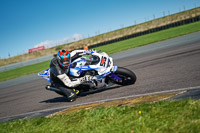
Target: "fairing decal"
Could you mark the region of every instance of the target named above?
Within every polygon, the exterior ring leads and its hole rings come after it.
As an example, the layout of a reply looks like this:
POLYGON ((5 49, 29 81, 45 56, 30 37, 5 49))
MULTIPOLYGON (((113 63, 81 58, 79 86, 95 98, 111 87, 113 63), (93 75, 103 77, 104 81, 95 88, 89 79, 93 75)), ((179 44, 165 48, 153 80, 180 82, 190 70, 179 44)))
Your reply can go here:
POLYGON ((50 82, 50 68, 47 69, 42 71, 38 73, 38 76, 42 77, 49 82, 50 82))

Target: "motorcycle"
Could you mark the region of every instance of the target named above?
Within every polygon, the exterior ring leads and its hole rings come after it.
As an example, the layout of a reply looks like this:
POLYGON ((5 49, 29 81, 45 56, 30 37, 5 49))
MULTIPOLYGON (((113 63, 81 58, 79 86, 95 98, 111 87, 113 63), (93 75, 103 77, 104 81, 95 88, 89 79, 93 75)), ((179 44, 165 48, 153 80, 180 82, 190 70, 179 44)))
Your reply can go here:
MULTIPOLYGON (((74 89, 79 91, 80 92, 84 92, 97 89, 106 88, 107 88, 115 84, 121 85, 124 86, 134 84, 136 81, 136 77, 135 73, 130 70, 126 68, 115 66, 113 64, 113 59, 107 54, 105 52, 99 53, 94 50, 95 51, 84 51, 84 54, 80 57, 74 60, 70 63, 70 70, 68 75, 77 78, 87 75, 93 76, 93 78, 89 81, 85 82, 74 88, 74 89)), ((38 76, 42 77, 47 80, 50 84, 50 69, 46 69, 38 73, 38 76)), ((50 90, 62 95, 64 95, 60 90, 52 86, 48 85, 46 87, 47 90, 50 90)))

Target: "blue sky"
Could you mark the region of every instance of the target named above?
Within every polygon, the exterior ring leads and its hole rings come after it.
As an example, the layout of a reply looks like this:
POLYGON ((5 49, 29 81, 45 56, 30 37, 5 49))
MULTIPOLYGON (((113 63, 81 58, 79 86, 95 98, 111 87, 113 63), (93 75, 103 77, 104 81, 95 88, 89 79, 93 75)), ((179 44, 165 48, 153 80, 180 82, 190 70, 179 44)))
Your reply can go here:
POLYGON ((153 15, 158 18, 163 16, 163 11, 167 15, 176 13, 180 11, 191 9, 200 6, 200 0, 0 0, 0 58, 8 58, 8 52, 12 56, 28 52, 28 49, 41 45, 45 45, 46 47, 50 47, 72 41, 74 38, 78 39, 90 37, 95 35, 98 33, 103 33, 132 25, 134 25, 136 20, 136 24, 149 20, 153 19, 153 15))

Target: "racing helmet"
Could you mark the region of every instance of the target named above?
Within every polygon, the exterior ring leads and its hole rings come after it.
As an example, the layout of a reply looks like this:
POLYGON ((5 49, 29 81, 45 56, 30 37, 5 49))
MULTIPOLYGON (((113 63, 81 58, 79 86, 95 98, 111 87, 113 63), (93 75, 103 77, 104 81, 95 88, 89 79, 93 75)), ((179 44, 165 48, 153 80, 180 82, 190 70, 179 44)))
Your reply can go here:
POLYGON ((59 50, 57 54, 57 58, 58 62, 60 65, 61 66, 65 68, 68 68, 71 62, 70 54, 69 51, 63 50, 59 50))

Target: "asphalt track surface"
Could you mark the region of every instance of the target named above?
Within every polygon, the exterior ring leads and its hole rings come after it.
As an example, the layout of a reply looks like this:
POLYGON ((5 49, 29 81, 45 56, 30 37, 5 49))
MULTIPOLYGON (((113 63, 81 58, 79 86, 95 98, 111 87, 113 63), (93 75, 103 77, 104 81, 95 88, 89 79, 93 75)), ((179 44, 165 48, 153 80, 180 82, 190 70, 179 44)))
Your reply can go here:
MULTIPOLYGON (((67 102, 65 97, 59 95, 53 92, 48 91, 44 88, 47 83, 44 79, 38 77, 34 74, 11 80, 3 82, 0 82, 0 119, 4 119, 13 116, 18 116, 21 114, 27 114, 30 112, 40 112, 40 110, 50 110, 50 112, 54 112, 59 110, 66 106, 70 106, 104 100, 122 97, 127 97, 133 95, 137 95, 163 91, 168 91, 183 88, 200 86, 200 32, 191 34, 160 42, 130 50, 111 55, 114 59, 114 63, 119 66, 127 68, 135 72, 137 76, 137 82, 133 85, 122 87, 124 86, 114 86, 107 89, 98 90, 96 91, 84 94, 80 97, 74 102, 67 102), (50 109, 54 109, 53 111, 50 109)), ((35 113, 31 114, 34 115, 35 113)))

